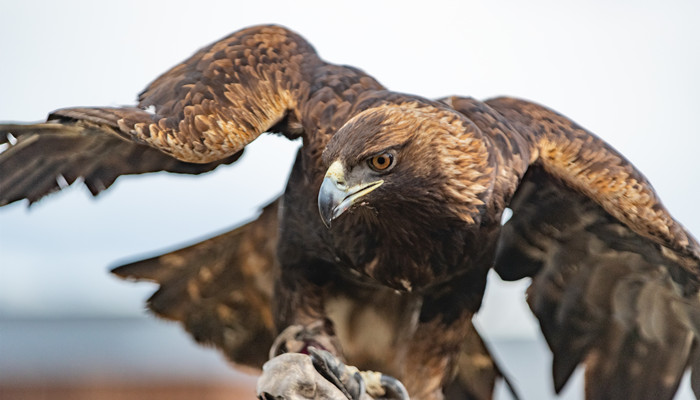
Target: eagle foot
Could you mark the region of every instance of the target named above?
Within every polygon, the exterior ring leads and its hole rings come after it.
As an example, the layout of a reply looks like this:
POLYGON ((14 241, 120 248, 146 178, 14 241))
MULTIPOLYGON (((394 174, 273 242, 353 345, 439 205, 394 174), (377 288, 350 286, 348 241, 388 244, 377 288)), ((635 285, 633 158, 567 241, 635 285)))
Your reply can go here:
POLYGON ((336 357, 327 351, 309 347, 309 354, 291 353, 285 353, 273 358, 263 366, 263 373, 258 382, 257 392, 259 400, 295 400, 306 399, 329 400, 409 400, 409 396, 401 383, 394 378, 377 372, 367 371, 360 371, 356 368, 347 366, 336 357))
POLYGON ((346 365, 327 351, 317 349, 310 346, 309 351, 312 363, 319 373, 341 390, 352 400, 357 400, 366 399, 367 395, 372 399, 403 400, 410 400, 405 388, 401 382, 395 378, 375 371, 361 371, 354 367, 346 365))

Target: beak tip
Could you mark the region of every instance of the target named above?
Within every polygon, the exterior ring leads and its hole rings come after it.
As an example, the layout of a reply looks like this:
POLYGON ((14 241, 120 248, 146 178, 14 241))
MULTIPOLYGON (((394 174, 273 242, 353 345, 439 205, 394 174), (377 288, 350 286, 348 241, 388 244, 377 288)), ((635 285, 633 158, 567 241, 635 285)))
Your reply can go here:
POLYGON ((328 219, 321 215, 321 221, 322 221, 324 226, 328 229, 330 229, 332 224, 332 219, 328 219))
POLYGON ((318 208, 320 217, 326 228, 330 229, 333 219, 336 217, 335 212, 336 205, 341 202, 345 194, 338 190, 334 180, 328 177, 325 177, 319 191, 318 200, 318 208))

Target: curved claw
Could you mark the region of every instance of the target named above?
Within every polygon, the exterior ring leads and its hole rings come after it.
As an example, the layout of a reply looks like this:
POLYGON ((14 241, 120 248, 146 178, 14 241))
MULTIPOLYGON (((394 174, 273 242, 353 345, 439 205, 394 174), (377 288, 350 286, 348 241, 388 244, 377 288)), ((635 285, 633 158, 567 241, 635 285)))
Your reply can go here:
POLYGON ((368 398, 365 395, 386 400, 410 400, 408 393, 403 384, 397 379, 388 375, 369 371, 367 372, 359 372, 353 367, 348 367, 329 352, 309 346, 308 350, 314 366, 321 375, 333 384, 351 400, 359 400, 368 398), (366 383, 366 378, 375 383, 374 385, 366 383), (369 390, 372 385, 375 390, 369 390), (377 388, 377 382, 381 389, 377 388))
POLYGON ((310 346, 309 345, 308 350, 313 365, 320 374, 339 389, 350 400, 359 400, 364 391, 364 383, 361 378, 355 377, 359 374, 351 374, 346 365, 339 360, 327 351, 310 346))
POLYGON ((385 391, 385 399, 398 400, 410 400, 408 393, 403 384, 397 379, 393 377, 386 375, 382 374, 380 380, 381 385, 385 391))

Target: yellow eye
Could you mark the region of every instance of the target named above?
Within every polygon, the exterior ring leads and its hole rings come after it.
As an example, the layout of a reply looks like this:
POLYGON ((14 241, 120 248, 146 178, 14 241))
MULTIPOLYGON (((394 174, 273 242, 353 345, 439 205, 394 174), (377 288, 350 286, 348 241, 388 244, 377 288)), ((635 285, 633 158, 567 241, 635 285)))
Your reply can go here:
POLYGON ((394 159, 392 154, 387 152, 371 157, 368 161, 369 166, 374 170, 378 172, 386 171, 393 163, 394 159))

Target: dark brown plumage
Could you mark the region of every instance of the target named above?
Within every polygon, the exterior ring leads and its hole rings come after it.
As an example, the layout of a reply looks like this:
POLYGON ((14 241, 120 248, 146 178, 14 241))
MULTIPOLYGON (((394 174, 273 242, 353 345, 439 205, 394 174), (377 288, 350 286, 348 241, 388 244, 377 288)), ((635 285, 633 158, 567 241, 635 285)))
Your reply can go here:
POLYGON ((95 195, 121 175, 157 171, 199 173, 236 160, 245 145, 267 130, 304 140, 284 194, 256 220, 236 230, 182 250, 120 267, 114 272, 123 277, 152 280, 161 285, 148 304, 158 315, 181 321, 196 340, 218 346, 236 363, 257 368, 263 363, 276 335, 291 325, 313 326, 319 343, 350 364, 391 374, 404 381, 413 398, 489 398, 500 373, 470 321, 481 303, 488 270, 493 267, 506 279, 534 278, 527 299, 554 354, 554 383, 559 391, 578 364, 587 366, 587 398, 671 398, 685 369, 694 366, 699 319, 698 288, 700 249, 694 238, 669 215, 644 177, 615 150, 565 117, 533 103, 504 97, 483 102, 455 96, 437 101, 388 91, 361 70, 324 63, 305 40, 284 28, 270 26, 245 29, 203 49, 153 82, 140 96, 138 108, 74 108, 55 111, 44 125, 0 125, 0 141, 10 132, 19 140, 0 155, 0 192, 0 205, 26 198, 33 202, 58 188, 55 177, 61 174, 69 184, 81 176, 95 195), (501 215, 509 207, 514 216, 502 227, 501 215))

